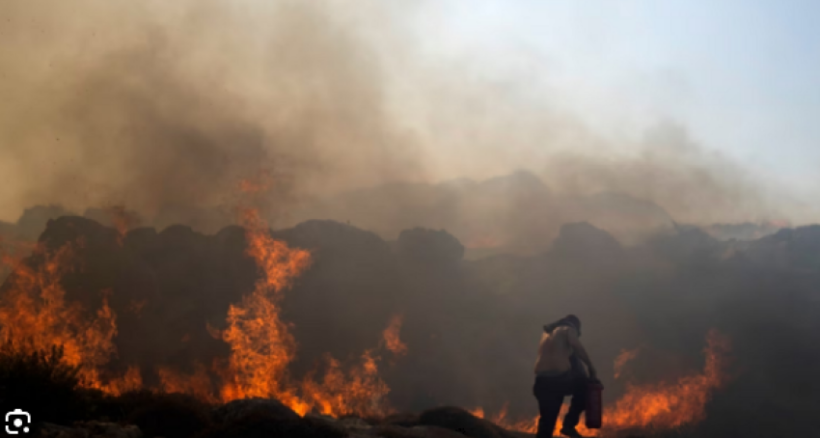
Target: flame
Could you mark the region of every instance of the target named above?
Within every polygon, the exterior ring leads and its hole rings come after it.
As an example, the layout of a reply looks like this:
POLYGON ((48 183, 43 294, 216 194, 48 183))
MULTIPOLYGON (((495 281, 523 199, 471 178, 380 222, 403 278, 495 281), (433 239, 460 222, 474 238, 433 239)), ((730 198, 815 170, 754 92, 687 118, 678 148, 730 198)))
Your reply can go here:
POLYGON ((306 401, 312 406, 316 407, 319 413, 336 417, 349 414, 368 415, 378 415, 387 413, 384 403, 384 398, 389 391, 389 387, 379 378, 377 363, 378 357, 374 356, 373 352, 369 350, 362 355, 360 365, 351 369, 347 374, 343 372, 339 362, 331 356, 327 358, 328 368, 321 383, 316 382, 309 378, 302 383, 302 390, 306 401))
POLYGON ((472 414, 474 416, 478 418, 484 419, 485 417, 485 413, 483 408, 481 407, 477 407, 472 409, 468 409, 468 412, 472 414))
POLYGON ((533 419, 511 420, 508 416, 508 403, 505 403, 497 414, 487 418, 484 409, 480 407, 468 411, 477 418, 486 419, 505 429, 534 434, 537 432, 537 428, 538 416, 533 419))
POLYGON ((309 251, 289 248, 284 242, 276 241, 271 237, 257 211, 247 209, 243 218, 248 244, 247 254, 253 258, 262 274, 252 293, 244 297, 239 304, 230 306, 227 319, 228 327, 222 333, 222 339, 231 346, 231 354, 227 370, 222 373, 226 380, 221 390, 221 399, 225 401, 253 397, 275 397, 301 414, 306 413, 307 406, 296 395, 292 386, 288 384, 287 365, 295 358, 296 344, 287 324, 279 316, 279 303, 282 297, 281 293, 310 263, 309 251))
POLYGON ((713 329, 707 336, 707 345, 704 351, 706 362, 702 373, 680 378, 677 382, 643 386, 629 385, 626 394, 618 400, 604 419, 604 424, 615 429, 673 429, 702 420, 705 415, 705 406, 711 397, 712 392, 722 386, 727 378, 724 372, 726 361, 725 356, 729 349, 729 340, 713 329))
POLYGON ((72 261, 77 245, 67 244, 56 250, 50 251, 41 245, 35 247, 30 262, 26 263, 6 254, 2 254, 2 263, 12 267, 12 273, 6 284, 8 288, 0 299, 0 339, 4 345, 22 351, 40 351, 59 346, 63 349, 65 363, 79 368, 79 376, 84 386, 106 390, 107 386, 102 379, 102 368, 116 352, 113 339, 117 332, 115 315, 108 304, 107 295, 103 295, 101 308, 91 318, 78 303, 68 303, 65 299, 65 291, 61 284, 62 276, 74 269, 72 261))
POLYGON ((194 364, 194 372, 190 375, 183 374, 167 367, 161 367, 157 370, 160 381, 160 387, 162 391, 169 393, 183 393, 190 394, 210 403, 215 403, 218 401, 214 394, 212 383, 212 379, 206 367, 200 363, 194 364))
MULTIPOLYGON (((381 359, 371 351, 366 351, 361 358, 361 364, 344 372, 338 360, 328 356, 326 373, 319 384, 311 374, 298 385, 290 379, 287 368, 296 355, 296 342, 289 330, 290 326, 280 319, 279 304, 283 292, 299 274, 311 264, 309 251, 289 248, 284 242, 273 240, 257 210, 245 210, 244 219, 249 247, 247 252, 256 262, 262 274, 253 293, 245 297, 240 304, 230 307, 228 314, 228 327, 221 336, 231 347, 232 352, 227 370, 223 371, 226 381, 221 390, 222 401, 251 397, 275 397, 301 415, 314 410, 326 415, 337 416, 355 413, 362 415, 386 412, 384 397, 390 390, 379 376, 377 362, 381 359)), ((391 350, 403 345, 398 337, 401 319, 394 318, 384 333, 390 333, 391 339, 385 341, 391 350)))
POLYGON ((407 353, 408 348, 401 340, 399 335, 403 321, 403 315, 394 315, 391 319, 387 328, 383 332, 383 340, 386 347, 390 352, 397 356, 401 356, 407 353))
MULTIPOLYGON (((598 436, 602 434, 615 434, 621 431, 640 430, 662 431, 676 429, 684 425, 697 423, 705 417, 705 406, 714 390, 720 388, 727 379, 724 371, 726 367, 726 357, 730 347, 729 339, 712 329, 707 335, 707 345, 703 351, 706 359, 704 368, 701 373, 683 377, 674 383, 664 382, 652 385, 628 385, 626 393, 612 406, 604 407, 603 429, 586 429, 582 421, 576 429, 584 436, 598 436)), ((538 415, 534 419, 510 420, 507 416, 506 404, 499 413, 489 419, 505 429, 528 433, 537 433, 538 415)), ((558 431, 562 426, 562 420, 569 407, 566 403, 562 409, 556 425, 558 431)), ((469 412, 480 418, 486 418, 483 408, 477 408, 469 412)), ((623 351, 617 358, 626 357, 623 351)))
MULTIPOLYGON (((299 382, 289 377, 288 366, 295 357, 297 344, 290 331, 290 326, 280 318, 280 304, 284 291, 311 263, 310 253, 302 249, 295 249, 271 237, 266 224, 255 209, 243 210, 243 219, 248 245, 246 252, 256 263, 261 274, 253 290, 238 303, 230 306, 226 318, 227 328, 221 331, 207 325, 208 332, 229 345, 231 352, 227 361, 215 362, 210 369, 202 364, 194 364, 192 373, 188 374, 166 367, 158 367, 159 386, 150 389, 157 391, 188 393, 210 402, 226 402, 240 398, 259 397, 276 398, 302 415, 311 411, 336 416, 351 414, 375 414, 388 412, 384 399, 389 389, 379 376, 378 362, 382 359, 372 349, 362 353, 359 364, 343 367, 338 360, 328 356, 324 375, 317 381, 311 375, 299 382)), ((139 367, 130 367, 122 376, 114 376, 103 369, 117 352, 113 340, 117 333, 116 318, 104 294, 100 308, 91 319, 80 305, 66 301, 61 279, 74 268, 75 245, 67 245, 51 252, 37 246, 31 259, 24 263, 4 253, 1 260, 13 268, 13 278, 0 300, 0 340, 9 348, 24 348, 28 351, 48 349, 55 345, 63 347, 67 364, 79 367, 82 385, 115 395, 144 387, 139 367)), ((407 351, 399 337, 402 318, 396 315, 384 331, 382 344, 397 356, 407 351)), ((127 309, 139 316, 146 301, 131 301, 127 309)), ((179 342, 185 342, 190 338, 186 335, 179 342)))
POLYGON ((629 362, 635 359, 640 350, 640 347, 630 350, 622 349, 620 353, 616 358, 614 362, 614 378, 619 379, 622 370, 625 365, 629 362))

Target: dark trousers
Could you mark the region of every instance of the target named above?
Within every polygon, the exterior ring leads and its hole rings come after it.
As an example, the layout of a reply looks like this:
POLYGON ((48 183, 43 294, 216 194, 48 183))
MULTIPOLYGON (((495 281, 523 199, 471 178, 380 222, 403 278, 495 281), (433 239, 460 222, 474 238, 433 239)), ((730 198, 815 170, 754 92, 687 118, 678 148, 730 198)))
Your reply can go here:
POLYGON ((538 401, 540 417, 538 423, 537 438, 547 438, 552 437, 564 398, 567 394, 572 396, 570 408, 564 418, 563 428, 571 429, 578 425, 581 413, 585 410, 587 394, 586 379, 569 372, 559 376, 537 376, 533 391, 538 401))

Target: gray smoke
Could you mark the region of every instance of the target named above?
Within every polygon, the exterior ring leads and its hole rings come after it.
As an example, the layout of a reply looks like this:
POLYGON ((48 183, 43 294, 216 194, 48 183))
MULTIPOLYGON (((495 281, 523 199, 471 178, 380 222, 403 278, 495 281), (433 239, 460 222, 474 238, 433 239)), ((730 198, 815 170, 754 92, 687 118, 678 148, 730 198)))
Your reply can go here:
MULTIPOLYGON (((656 204, 677 220, 698 223, 775 220, 791 213, 750 173, 698 145, 675 123, 648 134, 643 141, 612 140, 591 130, 580 117, 567 112, 536 83, 530 60, 506 67, 507 83, 481 71, 477 64, 428 55, 413 39, 410 22, 426 16, 418 12, 436 7, 431 3, 398 6, 363 0, 341 7, 332 3, 225 1, 115 3, 86 0, 74 2, 4 2, 0 7, 3 42, 0 46, 0 90, 6 103, 0 111, 0 171, 3 175, 0 217, 13 222, 27 206, 59 204, 74 212, 115 205, 136 211, 159 227, 182 222, 209 233, 234 220, 238 181, 266 172, 275 183, 266 203, 267 214, 283 226, 299 221, 297 207, 343 221, 343 212, 318 209, 315 204, 351 190, 398 182, 429 184, 465 177, 479 181, 525 169, 545 183, 554 199, 538 215, 551 231, 538 241, 547 241, 566 219, 595 219, 576 214, 576 199, 610 192, 656 204)), ((461 224, 489 210, 506 217, 518 215, 526 201, 495 204, 489 200, 448 205, 446 200, 414 196, 413 201, 438 202, 439 209, 419 216, 413 225, 436 226, 443 208, 461 224)), ((393 234, 406 226, 396 220, 407 207, 400 197, 382 211, 366 211, 373 227, 393 234)), ((500 220, 494 238, 515 246, 520 221, 500 220)), ((619 218, 610 223, 602 219, 595 224, 617 232, 619 218)))

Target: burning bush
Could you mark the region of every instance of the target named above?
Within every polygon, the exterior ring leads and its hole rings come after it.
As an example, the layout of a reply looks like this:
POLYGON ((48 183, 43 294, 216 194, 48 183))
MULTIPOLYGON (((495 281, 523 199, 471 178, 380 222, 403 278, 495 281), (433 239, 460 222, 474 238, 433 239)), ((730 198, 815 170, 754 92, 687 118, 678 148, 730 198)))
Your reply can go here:
POLYGON ((84 397, 80 388, 79 367, 67 364, 64 360, 63 348, 53 347, 49 350, 36 350, 24 349, 5 343, 0 349, 0 411, 7 412, 18 409, 36 413, 35 420, 63 424, 69 424, 74 421, 86 418, 90 412, 88 400, 84 397))

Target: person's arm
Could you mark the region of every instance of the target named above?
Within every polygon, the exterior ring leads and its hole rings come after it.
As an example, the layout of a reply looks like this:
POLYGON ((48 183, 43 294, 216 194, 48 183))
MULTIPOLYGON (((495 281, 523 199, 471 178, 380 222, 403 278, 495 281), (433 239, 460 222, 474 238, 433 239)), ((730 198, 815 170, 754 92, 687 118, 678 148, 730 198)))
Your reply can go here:
POLYGON ((574 329, 570 329, 567 334, 569 343, 573 349, 575 354, 587 367, 589 371, 590 378, 597 379, 597 373, 584 347, 581 343, 574 329))

